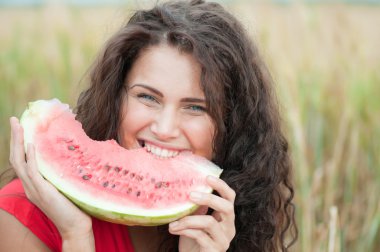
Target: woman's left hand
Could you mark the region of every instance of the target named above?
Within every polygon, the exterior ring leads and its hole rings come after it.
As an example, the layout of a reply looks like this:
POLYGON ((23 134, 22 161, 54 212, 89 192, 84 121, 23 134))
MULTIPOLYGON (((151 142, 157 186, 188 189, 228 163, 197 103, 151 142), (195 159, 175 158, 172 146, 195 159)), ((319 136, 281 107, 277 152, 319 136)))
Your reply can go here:
POLYGON ((223 180, 208 175, 207 180, 208 184, 222 196, 219 196, 212 194, 195 192, 190 194, 190 199, 196 204, 214 209, 213 215, 191 215, 174 222, 169 225, 169 233, 180 236, 179 241, 179 252, 223 252, 228 249, 231 241, 234 237, 236 232, 234 223, 235 217, 234 209, 235 191, 228 186, 223 180))

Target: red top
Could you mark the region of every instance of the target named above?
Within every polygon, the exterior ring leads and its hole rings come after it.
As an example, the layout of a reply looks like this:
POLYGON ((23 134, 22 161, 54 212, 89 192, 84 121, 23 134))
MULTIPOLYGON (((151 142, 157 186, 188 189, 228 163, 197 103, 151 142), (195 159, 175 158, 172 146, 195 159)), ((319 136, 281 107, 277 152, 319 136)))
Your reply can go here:
MULTIPOLYGON (((62 240, 58 231, 54 224, 50 221, 44 213, 28 200, 25 194, 20 180, 16 179, 11 182, 0 190, 0 208, 8 212, 17 218, 23 225, 29 229, 43 242, 53 251, 62 251, 62 240)), ((96 252, 111 252, 115 251, 132 252, 134 251, 131 241, 129 237, 128 230, 126 226, 103 221, 92 217, 92 224, 95 242, 96 252)))

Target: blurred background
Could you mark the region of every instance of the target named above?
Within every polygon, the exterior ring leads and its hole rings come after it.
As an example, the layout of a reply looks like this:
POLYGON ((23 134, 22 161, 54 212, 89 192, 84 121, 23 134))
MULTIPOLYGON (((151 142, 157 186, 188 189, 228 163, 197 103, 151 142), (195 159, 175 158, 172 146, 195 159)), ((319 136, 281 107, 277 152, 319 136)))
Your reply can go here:
MULTIPOLYGON (((315 0, 301 1, 281 0, 273 1, 225 0, 220 2, 243 22, 248 32, 258 44, 275 80, 286 132, 290 142, 294 167, 294 182, 296 186, 296 214, 299 230, 299 239, 291 251, 380 251, 380 0, 319 1, 315 0)), ((0 172, 8 168, 9 144, 9 117, 14 115, 19 117, 31 100, 56 98, 73 106, 79 94, 86 85, 86 72, 104 43, 128 18, 135 8, 150 7, 154 1, 80 0, 55 1, 41 0, 0 0, 0 172)))

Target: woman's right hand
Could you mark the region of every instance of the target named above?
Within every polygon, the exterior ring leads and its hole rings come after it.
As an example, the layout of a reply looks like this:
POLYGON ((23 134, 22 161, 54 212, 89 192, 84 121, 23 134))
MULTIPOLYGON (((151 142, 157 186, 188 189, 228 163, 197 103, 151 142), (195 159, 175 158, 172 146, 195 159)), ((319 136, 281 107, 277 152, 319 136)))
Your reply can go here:
POLYGON ((94 240, 92 230, 92 222, 90 217, 84 213, 65 197, 58 190, 42 177, 37 168, 37 162, 35 158, 35 150, 32 144, 28 144, 27 152, 25 157, 23 130, 17 118, 11 116, 10 120, 11 128, 10 155, 10 162, 19 178, 21 179, 27 198, 40 209, 44 212, 47 217, 55 224, 62 237, 63 247, 63 251, 95 251, 94 244, 94 240))

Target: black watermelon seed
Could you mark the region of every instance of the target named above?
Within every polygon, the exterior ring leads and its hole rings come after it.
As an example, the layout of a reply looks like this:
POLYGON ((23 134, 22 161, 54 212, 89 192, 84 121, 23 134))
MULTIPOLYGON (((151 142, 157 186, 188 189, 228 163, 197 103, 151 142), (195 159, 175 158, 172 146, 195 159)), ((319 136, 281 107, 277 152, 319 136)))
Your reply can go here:
POLYGON ((109 184, 109 182, 107 181, 103 183, 103 187, 107 187, 109 184))
POLYGON ((69 145, 68 148, 70 150, 75 150, 76 149, 74 145, 69 145))
POLYGON ((130 176, 132 178, 136 177, 135 176, 135 173, 131 173, 130 176))
POLYGON ((158 182, 155 184, 155 188, 161 188, 162 186, 162 182, 158 182))
POLYGON ((114 166, 114 170, 117 172, 120 172, 121 168, 117 166, 115 168, 114 166))
POLYGON ((142 194, 141 193, 139 190, 136 194, 137 198, 138 197, 142 194))
POLYGON ((113 183, 112 188, 115 188, 117 186, 114 184, 113 183))
POLYGON ((93 176, 90 174, 85 174, 87 175, 83 175, 82 177, 84 180, 88 180, 93 176))

